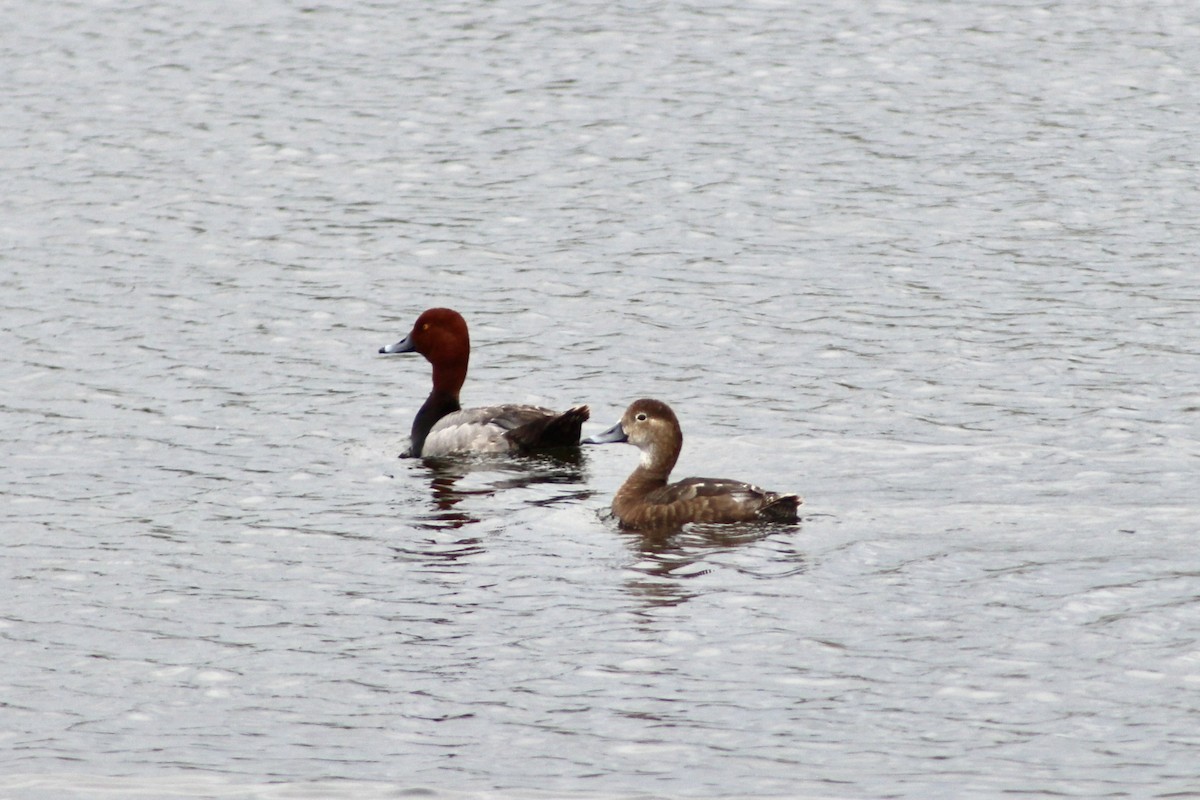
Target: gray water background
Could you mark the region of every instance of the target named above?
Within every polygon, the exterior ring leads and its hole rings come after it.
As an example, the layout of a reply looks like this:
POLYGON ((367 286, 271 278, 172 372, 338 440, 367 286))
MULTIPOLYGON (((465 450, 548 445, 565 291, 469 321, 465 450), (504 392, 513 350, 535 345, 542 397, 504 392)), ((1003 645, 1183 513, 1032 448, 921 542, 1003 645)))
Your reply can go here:
POLYGON ((0 529, 0 797, 495 797, 996 797, 1200 796, 1200 444, 1199 10, 1188 2, 551 3, 115 2, 3 3, 0 235, 0 446, 4 461, 0 529), (430 379, 423 359, 375 355, 433 304, 464 312, 475 344, 464 402, 590 403, 597 432, 638 395, 663 398, 680 414, 687 442, 677 473, 735 477, 807 496, 800 526, 692 530, 662 541, 620 532, 603 511, 637 454, 621 445, 587 450, 577 463, 464 464, 447 470, 395 459, 430 379))

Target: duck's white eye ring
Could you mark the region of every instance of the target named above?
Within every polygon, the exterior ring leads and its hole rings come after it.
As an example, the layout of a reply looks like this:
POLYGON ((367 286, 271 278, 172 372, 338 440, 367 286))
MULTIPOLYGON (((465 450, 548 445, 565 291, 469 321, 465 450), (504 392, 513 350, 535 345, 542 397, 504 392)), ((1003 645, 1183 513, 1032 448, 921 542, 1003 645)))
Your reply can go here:
POLYGON ((635 418, 638 421, 646 421, 647 415, 643 412, 637 414, 635 418))

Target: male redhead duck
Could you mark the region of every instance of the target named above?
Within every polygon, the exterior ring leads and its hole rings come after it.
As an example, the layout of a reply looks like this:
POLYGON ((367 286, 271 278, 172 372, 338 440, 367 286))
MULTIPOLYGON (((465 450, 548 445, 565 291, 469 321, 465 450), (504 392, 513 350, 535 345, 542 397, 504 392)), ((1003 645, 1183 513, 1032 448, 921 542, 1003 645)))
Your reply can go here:
POLYGON ((767 520, 789 522, 798 521, 797 508, 803 502, 798 495, 769 492, 747 483, 725 479, 691 478, 668 484, 668 477, 681 451, 683 437, 676 415, 665 403, 652 399, 639 399, 628 407, 619 423, 602 433, 584 440, 586 444, 629 442, 641 450, 641 462, 616 493, 611 507, 623 527, 639 529, 676 528, 688 523, 722 523, 767 520))
POLYGON ((408 335, 401 342, 379 349, 384 354, 418 352, 432 364, 432 391, 418 412, 411 429, 411 447, 402 457, 431 457, 475 453, 526 453, 538 450, 578 446, 581 426, 590 416, 587 405, 574 407, 562 413, 530 405, 508 404, 466 409, 460 408, 459 393, 466 376, 470 352, 469 334, 465 320, 458 312, 445 308, 433 308, 422 312, 408 335))

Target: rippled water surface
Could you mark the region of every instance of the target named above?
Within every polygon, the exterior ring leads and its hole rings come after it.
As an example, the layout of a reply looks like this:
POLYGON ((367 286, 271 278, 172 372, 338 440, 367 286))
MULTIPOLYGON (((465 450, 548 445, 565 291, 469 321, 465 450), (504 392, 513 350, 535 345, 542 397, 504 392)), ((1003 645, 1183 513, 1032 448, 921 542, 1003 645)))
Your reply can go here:
POLYGON ((1200 796, 1200 360, 1199 13, 1188 3, 542 3, 116 3, 7 4, 0 59, 5 79, 0 246, 3 495, 0 514, 0 797, 530 797, 992 797, 1200 796), (622 533, 603 512, 637 457, 630 447, 589 448, 576 459, 429 464, 396 458, 430 377, 420 357, 376 355, 431 305, 453 305, 469 319, 475 349, 464 402, 590 403, 596 433, 640 395, 671 402, 688 437, 677 473, 731 476, 807 496, 801 525, 692 528, 669 538, 622 533))

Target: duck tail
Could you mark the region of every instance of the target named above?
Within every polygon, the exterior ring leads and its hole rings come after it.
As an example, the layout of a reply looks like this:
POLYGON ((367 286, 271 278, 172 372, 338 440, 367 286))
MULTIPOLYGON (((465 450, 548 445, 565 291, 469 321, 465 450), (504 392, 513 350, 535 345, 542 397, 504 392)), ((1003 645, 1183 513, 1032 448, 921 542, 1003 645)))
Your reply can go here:
POLYGON ((523 450, 539 450, 579 446, 582 424, 590 418, 590 410, 588 406, 582 405, 571 408, 560 414, 539 419, 510 431, 506 435, 511 442, 523 450))
POLYGON ((798 508, 804 501, 796 494, 769 494, 766 502, 757 512, 760 519, 783 522, 798 522, 798 508))

